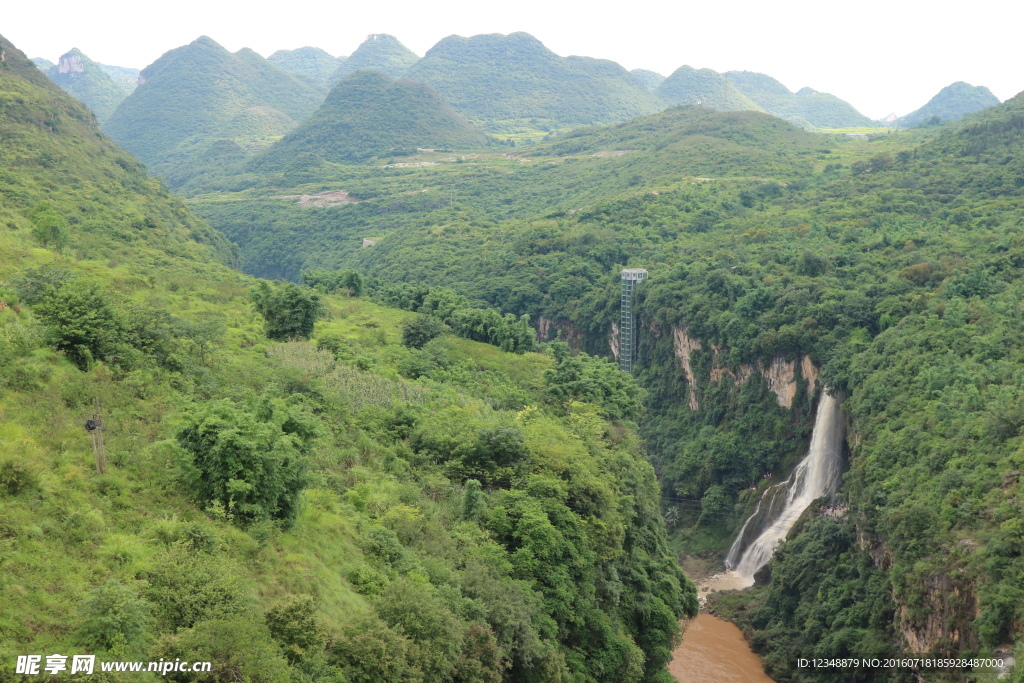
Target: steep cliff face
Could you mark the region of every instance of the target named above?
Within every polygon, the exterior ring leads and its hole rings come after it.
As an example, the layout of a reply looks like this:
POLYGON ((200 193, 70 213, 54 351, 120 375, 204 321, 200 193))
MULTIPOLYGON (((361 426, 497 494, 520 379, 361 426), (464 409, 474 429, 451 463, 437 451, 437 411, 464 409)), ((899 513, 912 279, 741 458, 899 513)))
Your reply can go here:
POLYGON ((57 65, 57 71, 59 74, 80 73, 85 73, 85 67, 81 54, 76 51, 73 51, 61 56, 57 65))
POLYGON ((899 631, 910 653, 919 654, 973 650, 978 647, 977 636, 970 624, 981 614, 972 581, 965 575, 938 574, 927 578, 925 590, 922 597, 920 585, 915 587, 915 591, 921 599, 916 605, 899 604, 897 615, 899 631))
MULTIPOLYGON (((797 394, 798 386, 797 361, 779 356, 775 357, 765 366, 760 363, 741 364, 735 369, 724 366, 724 359, 728 352, 727 348, 715 345, 709 345, 713 354, 713 359, 709 377, 710 381, 720 383, 727 377, 731 378, 735 384, 743 385, 756 373, 764 377, 770 390, 776 395, 778 404, 783 407, 792 407, 793 401, 797 394)), ((697 378, 691 360, 692 352, 703 349, 703 344, 699 339, 691 338, 685 328, 672 327, 675 353, 689 386, 688 406, 695 411, 699 409, 699 402, 697 378)), ((807 381, 807 392, 810 397, 817 391, 819 370, 806 354, 799 360, 800 376, 807 381)))
POLYGON ((543 316, 539 316, 536 323, 538 339, 541 342, 551 341, 559 337, 559 332, 561 340, 567 342, 572 348, 577 349, 581 348, 584 338, 584 334, 576 328, 572 321, 561 319, 550 319, 543 316))
POLYGON ((689 391, 688 404, 691 410, 695 411, 699 409, 699 400, 697 394, 697 382, 691 361, 691 352, 702 348, 701 342, 688 336, 687 330, 674 327, 672 328, 675 354, 679 360, 687 380, 689 391))

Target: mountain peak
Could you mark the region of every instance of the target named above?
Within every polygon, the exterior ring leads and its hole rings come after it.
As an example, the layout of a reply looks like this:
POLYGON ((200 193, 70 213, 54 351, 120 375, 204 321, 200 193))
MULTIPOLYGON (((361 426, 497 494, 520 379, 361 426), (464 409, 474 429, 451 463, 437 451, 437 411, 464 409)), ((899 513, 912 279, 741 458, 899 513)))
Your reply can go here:
POLYGON ((420 58, 406 47, 395 37, 389 34, 370 34, 327 80, 333 86, 349 74, 359 70, 374 69, 382 72, 393 78, 399 77, 420 58))
POLYGON ((972 85, 963 81, 957 81, 943 88, 922 107, 898 120, 898 125, 905 127, 920 125, 934 119, 943 120, 957 120, 968 114, 999 104, 998 98, 986 87, 972 85))

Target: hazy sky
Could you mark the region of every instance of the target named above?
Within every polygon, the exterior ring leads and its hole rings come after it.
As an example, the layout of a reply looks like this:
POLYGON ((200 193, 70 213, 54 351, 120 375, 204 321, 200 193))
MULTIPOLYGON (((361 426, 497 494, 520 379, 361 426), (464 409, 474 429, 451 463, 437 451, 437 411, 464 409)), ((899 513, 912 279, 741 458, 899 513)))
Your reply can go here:
POLYGON ((277 50, 313 45, 339 56, 350 54, 369 33, 391 33, 420 56, 444 36, 527 31, 560 55, 572 54, 611 59, 630 69, 647 68, 667 75, 683 64, 721 71, 743 69, 770 74, 794 90, 807 86, 844 98, 869 117, 880 118, 892 112, 903 115, 921 106, 942 87, 958 80, 988 87, 1002 100, 1024 89, 1018 38, 1024 5, 1008 0, 857 3, 813 2, 809 0, 706 2, 636 0, 609 4, 528 0, 501 3, 460 0, 419 1, 393 0, 362 2, 295 0, 274 3, 238 2, 234 0, 177 0, 172 3, 140 3, 135 0, 53 0, 38 4, 21 0, 6 0, 0 14, 0 32, 31 57, 55 58, 76 46, 97 62, 142 68, 168 50, 207 34, 232 51, 247 46, 266 56, 277 50))

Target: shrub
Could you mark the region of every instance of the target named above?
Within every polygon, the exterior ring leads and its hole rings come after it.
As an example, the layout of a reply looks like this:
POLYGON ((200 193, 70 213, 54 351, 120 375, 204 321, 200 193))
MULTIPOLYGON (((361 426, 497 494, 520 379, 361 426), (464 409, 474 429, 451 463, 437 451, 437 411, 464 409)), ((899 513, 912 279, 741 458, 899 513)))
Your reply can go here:
POLYGON ((114 580, 92 590, 80 611, 81 622, 75 632, 77 641, 83 646, 96 650, 111 650, 116 646, 127 647, 133 650, 145 644, 149 636, 149 629, 153 622, 151 603, 139 597, 135 589, 114 580))
POLYGON ((295 664, 307 655, 322 649, 327 637, 327 630, 315 614, 315 607, 311 597, 286 599, 274 605, 265 615, 265 620, 271 635, 281 646, 285 656, 291 663, 295 664))
POLYGON ((415 349, 421 349, 430 341, 451 331, 447 325, 436 318, 428 315, 423 315, 406 321, 402 327, 402 341, 405 346, 415 349))
POLYGON ((299 496, 305 487, 308 458, 319 429, 314 418, 298 410, 266 400, 256 407, 241 408, 226 400, 209 402, 197 408, 177 434, 177 440, 189 456, 183 463, 190 489, 195 492, 204 507, 221 506, 235 522, 246 525, 270 519, 289 525, 296 516, 299 496))
POLYGON ((38 490, 40 481, 37 470, 29 463, 9 459, 0 462, 0 490, 11 496, 30 491, 38 490))
POLYGON ((292 283, 286 283, 272 287, 264 280, 251 293, 251 298, 256 309, 265 320, 265 332, 268 338, 275 340, 306 340, 311 336, 316 322, 320 317, 324 310, 320 297, 309 289, 292 283))
POLYGON ((163 638, 157 649, 157 655, 167 660, 200 661, 213 663, 209 673, 171 672, 164 677, 173 681, 237 681, 241 683, 290 683, 291 679, 288 664, 264 624, 242 617, 207 620, 176 635, 163 638))
POLYGON ((56 289, 50 289, 36 308, 37 312, 47 325, 50 343, 65 354, 79 369, 88 370, 94 360, 111 360, 123 363, 127 360, 125 349, 120 343, 122 325, 117 312, 100 285, 87 280, 75 279, 56 289))

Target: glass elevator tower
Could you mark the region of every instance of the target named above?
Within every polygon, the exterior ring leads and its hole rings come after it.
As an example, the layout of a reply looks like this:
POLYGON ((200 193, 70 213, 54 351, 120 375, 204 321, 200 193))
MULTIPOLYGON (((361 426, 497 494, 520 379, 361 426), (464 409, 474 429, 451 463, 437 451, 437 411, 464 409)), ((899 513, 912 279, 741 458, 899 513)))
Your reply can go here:
POLYGON ((639 282, 648 277, 648 270, 639 268, 626 268, 621 271, 621 312, 619 334, 619 352, 620 370, 631 374, 636 356, 637 343, 636 322, 632 309, 632 300, 635 289, 639 282))

